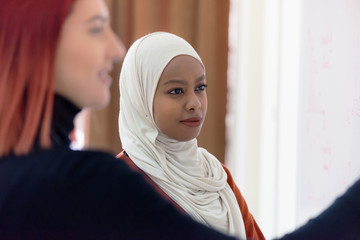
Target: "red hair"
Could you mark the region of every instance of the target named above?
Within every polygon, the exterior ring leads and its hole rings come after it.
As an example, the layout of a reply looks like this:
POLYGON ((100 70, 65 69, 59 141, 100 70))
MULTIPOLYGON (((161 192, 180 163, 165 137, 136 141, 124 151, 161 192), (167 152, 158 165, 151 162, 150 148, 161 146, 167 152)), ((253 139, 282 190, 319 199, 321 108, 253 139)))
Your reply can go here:
POLYGON ((34 146, 35 140, 39 141, 40 147, 47 148, 51 147, 50 136, 51 121, 54 95, 54 68, 55 56, 62 25, 68 15, 75 0, 5 0, 1 2, 0 13, 0 158, 9 154, 19 155, 28 153, 34 146))

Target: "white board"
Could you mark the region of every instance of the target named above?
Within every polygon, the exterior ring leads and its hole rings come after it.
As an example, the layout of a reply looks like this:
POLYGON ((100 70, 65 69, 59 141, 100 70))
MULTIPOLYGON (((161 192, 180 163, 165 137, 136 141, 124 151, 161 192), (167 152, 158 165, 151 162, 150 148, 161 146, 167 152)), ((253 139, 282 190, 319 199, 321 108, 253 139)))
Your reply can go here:
POLYGON ((360 0, 302 0, 301 30, 300 90, 299 101, 300 106, 299 115, 298 168, 297 176, 298 184, 297 205, 297 220, 298 224, 302 223, 312 216, 316 215, 333 202, 336 197, 344 192, 360 175, 360 0))

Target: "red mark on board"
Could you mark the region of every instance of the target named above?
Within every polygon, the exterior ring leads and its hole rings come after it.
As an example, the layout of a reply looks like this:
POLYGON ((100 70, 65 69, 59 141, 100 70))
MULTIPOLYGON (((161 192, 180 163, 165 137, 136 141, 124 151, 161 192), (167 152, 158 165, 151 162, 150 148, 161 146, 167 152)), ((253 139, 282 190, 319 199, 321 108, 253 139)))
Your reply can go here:
POLYGON ((324 45, 326 45, 332 42, 332 35, 330 34, 328 34, 321 37, 321 43, 324 45))
POLYGON ((328 165, 324 164, 323 167, 325 171, 329 171, 329 169, 330 169, 328 165))
POLYGON ((329 62, 327 61, 322 63, 322 68, 324 69, 328 69, 329 67, 329 62))
POLYGON ((308 110, 309 113, 313 113, 320 114, 324 116, 325 116, 325 110, 315 107, 309 107, 308 110))
POLYGON ((325 146, 321 148, 322 153, 325 155, 331 155, 332 151, 332 148, 329 146, 325 146))

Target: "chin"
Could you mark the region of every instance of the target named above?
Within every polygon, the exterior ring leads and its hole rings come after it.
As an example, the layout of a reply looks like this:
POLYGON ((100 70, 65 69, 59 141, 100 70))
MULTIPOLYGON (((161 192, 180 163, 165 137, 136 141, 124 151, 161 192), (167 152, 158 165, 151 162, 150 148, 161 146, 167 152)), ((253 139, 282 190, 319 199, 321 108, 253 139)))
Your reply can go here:
POLYGON ((88 108, 97 109, 101 109, 106 107, 110 102, 110 94, 106 95, 108 96, 103 96, 102 98, 95 100, 90 104, 87 106, 88 108))

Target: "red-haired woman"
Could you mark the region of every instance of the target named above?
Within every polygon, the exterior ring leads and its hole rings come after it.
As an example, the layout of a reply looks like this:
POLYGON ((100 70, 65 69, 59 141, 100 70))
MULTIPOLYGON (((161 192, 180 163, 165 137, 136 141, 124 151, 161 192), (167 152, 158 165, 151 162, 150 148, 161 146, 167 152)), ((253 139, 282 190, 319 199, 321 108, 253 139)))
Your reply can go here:
POLYGON ((129 169, 126 164, 103 152, 89 151, 73 151, 69 149, 69 133, 73 127, 73 117, 84 107, 101 107, 106 105, 110 99, 109 88, 112 81, 108 74, 114 62, 123 56, 122 47, 110 27, 108 10, 103 0, 0 0, 0 239, 232 239, 193 221, 187 216, 177 210, 150 187, 142 176, 129 169))

